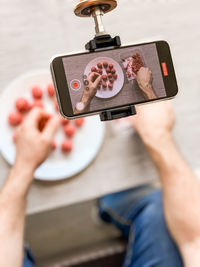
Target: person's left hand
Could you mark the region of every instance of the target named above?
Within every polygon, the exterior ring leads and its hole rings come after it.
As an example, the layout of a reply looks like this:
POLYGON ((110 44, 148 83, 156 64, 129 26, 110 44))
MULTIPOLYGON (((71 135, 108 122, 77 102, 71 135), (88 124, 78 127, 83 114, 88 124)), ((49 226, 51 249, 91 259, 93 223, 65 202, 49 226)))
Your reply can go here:
POLYGON ((142 139, 144 143, 148 146, 155 146, 153 147, 159 146, 163 138, 165 139, 165 137, 172 136, 172 131, 174 127, 175 123, 175 116, 173 108, 170 101, 159 101, 161 102, 146 104, 147 105, 136 106, 137 115, 130 117, 130 120, 132 124, 142 139))
POLYGON ((150 69, 145 67, 141 67, 137 74, 136 78, 138 85, 142 92, 145 98, 145 99, 149 100, 150 99, 156 99, 156 95, 153 88, 152 84, 153 78, 152 73, 150 69))
POLYGON ((51 149, 51 145, 55 134, 59 125, 59 118, 55 116, 49 119, 49 115, 42 109, 38 108, 34 108, 27 116, 19 127, 16 132, 16 154, 15 165, 23 169, 26 168, 33 172, 47 157, 51 149))

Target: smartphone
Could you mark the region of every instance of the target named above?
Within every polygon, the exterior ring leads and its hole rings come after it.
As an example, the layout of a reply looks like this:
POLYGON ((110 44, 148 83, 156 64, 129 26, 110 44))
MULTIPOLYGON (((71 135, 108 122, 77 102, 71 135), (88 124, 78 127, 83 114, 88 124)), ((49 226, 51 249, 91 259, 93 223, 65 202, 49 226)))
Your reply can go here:
POLYGON ((124 46, 119 48, 111 48, 94 52, 86 52, 74 54, 62 55, 54 58, 51 62, 51 71, 60 111, 62 115, 68 119, 72 119, 101 113, 110 110, 115 110, 133 105, 142 104, 160 100, 163 100, 175 97, 178 92, 178 88, 169 45, 166 41, 155 41, 155 42, 124 46))

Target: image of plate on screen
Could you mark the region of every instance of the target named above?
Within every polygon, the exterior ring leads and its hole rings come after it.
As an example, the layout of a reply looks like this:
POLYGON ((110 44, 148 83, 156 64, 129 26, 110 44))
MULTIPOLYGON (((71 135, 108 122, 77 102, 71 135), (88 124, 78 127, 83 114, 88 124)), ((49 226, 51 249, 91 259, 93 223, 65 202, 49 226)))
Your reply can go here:
POLYGON ((96 96, 96 97, 100 98, 105 99, 111 98, 115 96, 122 90, 124 83, 124 74, 122 69, 120 65, 116 61, 111 58, 107 57, 98 57, 89 62, 85 69, 84 74, 84 75, 88 76, 92 72, 96 72, 102 75, 102 82, 97 91, 96 96))

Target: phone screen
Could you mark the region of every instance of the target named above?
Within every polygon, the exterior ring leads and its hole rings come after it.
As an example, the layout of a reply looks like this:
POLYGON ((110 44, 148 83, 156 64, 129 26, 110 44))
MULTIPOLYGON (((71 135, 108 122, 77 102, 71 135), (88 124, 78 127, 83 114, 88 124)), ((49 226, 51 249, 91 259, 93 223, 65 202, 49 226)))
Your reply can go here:
POLYGON ((88 114, 93 113, 97 113, 101 111, 129 105, 137 104, 159 99, 170 97, 167 93, 166 86, 164 79, 169 77, 167 62, 160 62, 159 54, 156 43, 149 43, 136 46, 129 46, 116 49, 112 49, 91 53, 86 53, 69 56, 65 56, 61 58, 65 76, 68 93, 70 100, 71 111, 72 116, 88 114))

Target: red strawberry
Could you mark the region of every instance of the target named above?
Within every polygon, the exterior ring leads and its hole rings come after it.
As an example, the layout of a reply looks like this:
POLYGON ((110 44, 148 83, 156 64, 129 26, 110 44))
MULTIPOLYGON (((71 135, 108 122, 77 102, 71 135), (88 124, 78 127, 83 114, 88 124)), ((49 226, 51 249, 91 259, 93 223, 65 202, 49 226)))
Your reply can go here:
POLYGON ((16 107, 18 111, 24 113, 22 112, 26 112, 29 111, 30 107, 30 106, 26 98, 20 97, 22 98, 18 98, 15 103, 16 107))
POLYGON ((47 87, 47 90, 49 97, 54 97, 55 95, 55 90, 53 84, 49 84, 47 87))
POLYGON ((68 153, 72 151, 73 147, 73 144, 71 140, 66 140, 62 143, 61 148, 64 153, 68 153))
POLYGON ((71 138, 72 137, 75 135, 76 129, 74 125, 68 124, 70 125, 67 125, 64 127, 64 131, 66 136, 71 138))
POLYGON ((84 118, 77 118, 79 119, 75 119, 74 122, 77 127, 81 127, 84 123, 85 122, 84 118))
POLYGON ((43 93, 42 89, 38 86, 34 86, 31 90, 33 98, 36 99, 41 99, 43 95, 43 93))
POLYGON ((23 120, 23 115, 22 117, 21 113, 17 112, 13 112, 11 113, 10 113, 8 117, 8 121, 11 126, 18 126, 23 120))

